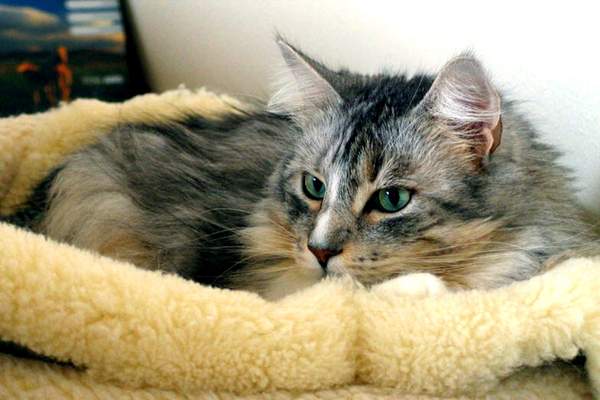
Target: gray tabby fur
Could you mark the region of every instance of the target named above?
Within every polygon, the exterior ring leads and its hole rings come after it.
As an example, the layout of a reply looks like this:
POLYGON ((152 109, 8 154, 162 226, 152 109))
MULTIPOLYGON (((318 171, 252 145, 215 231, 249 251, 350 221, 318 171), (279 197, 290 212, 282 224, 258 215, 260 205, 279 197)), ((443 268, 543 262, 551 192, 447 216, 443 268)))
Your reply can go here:
POLYGON ((153 269, 169 271, 203 283, 255 291, 273 299, 313 284, 326 275, 349 275, 367 286, 413 271, 436 274, 452 288, 492 288, 528 278, 540 272, 551 257, 589 243, 589 229, 581 219, 567 171, 556 163, 558 153, 538 139, 536 132, 511 102, 499 97, 477 60, 467 53, 445 67, 434 84, 432 76, 420 75, 411 78, 390 74, 367 76, 343 71, 333 72, 280 40, 286 65, 280 88, 268 104, 230 114, 217 121, 190 116, 169 124, 120 126, 96 144, 70 157, 50 183, 47 210, 33 228, 54 238, 153 269), (375 190, 392 186, 409 187, 414 193, 407 207, 394 214, 385 214, 364 207, 375 190), (307 199, 302 190, 302 175, 308 171, 327 184, 327 193, 322 203, 307 199), (307 247, 309 239, 321 246, 336 246, 343 249, 323 270, 307 247), (501 114, 503 129, 502 144, 490 155, 489 129, 497 125, 501 114))

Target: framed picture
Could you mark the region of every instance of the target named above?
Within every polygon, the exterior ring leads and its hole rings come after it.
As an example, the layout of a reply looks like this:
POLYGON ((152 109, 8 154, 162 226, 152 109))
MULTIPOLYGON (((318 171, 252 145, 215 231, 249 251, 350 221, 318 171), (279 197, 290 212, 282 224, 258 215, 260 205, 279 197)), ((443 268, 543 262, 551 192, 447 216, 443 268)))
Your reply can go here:
POLYGON ((137 57, 132 57, 131 39, 128 35, 128 21, 125 17, 125 5, 117 0, 0 0, 0 111, 1 116, 40 111, 80 97, 95 98, 111 101, 123 100, 144 90, 143 78, 137 57))

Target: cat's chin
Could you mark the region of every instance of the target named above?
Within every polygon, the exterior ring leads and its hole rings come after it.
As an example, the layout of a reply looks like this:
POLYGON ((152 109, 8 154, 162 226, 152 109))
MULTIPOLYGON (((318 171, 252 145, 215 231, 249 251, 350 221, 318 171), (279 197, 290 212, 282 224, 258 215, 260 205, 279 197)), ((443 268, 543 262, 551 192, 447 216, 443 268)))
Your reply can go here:
POLYGON ((295 269, 289 271, 271 280, 261 288, 260 295, 267 300, 275 301, 309 287, 319 282, 325 275, 320 268, 318 269, 307 267, 299 264, 295 269))
POLYGON ((341 258, 339 257, 335 257, 329 260, 327 275, 333 277, 340 277, 348 275, 348 272, 341 258))

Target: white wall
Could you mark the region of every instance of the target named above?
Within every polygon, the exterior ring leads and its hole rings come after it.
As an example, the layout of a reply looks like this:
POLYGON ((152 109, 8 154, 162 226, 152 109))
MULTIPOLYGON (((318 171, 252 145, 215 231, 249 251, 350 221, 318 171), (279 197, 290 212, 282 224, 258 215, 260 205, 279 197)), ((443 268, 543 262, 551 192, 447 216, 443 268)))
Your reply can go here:
POLYGON ((411 72, 418 70, 434 71, 450 57, 467 48, 473 49, 487 66, 499 87, 509 91, 512 97, 523 101, 522 107, 541 130, 544 140, 556 145, 566 154, 562 161, 576 170, 581 198, 587 207, 600 212, 600 21, 600 11, 593 1, 563 1, 558 4, 520 1, 487 2, 445 1, 387 1, 332 0, 326 1, 238 0, 130 0, 152 84, 156 90, 166 90, 184 83, 189 87, 205 86, 230 93, 265 97, 268 92, 269 75, 279 60, 272 38, 276 29, 307 52, 334 67, 343 65, 365 73, 380 71, 383 67, 411 72))

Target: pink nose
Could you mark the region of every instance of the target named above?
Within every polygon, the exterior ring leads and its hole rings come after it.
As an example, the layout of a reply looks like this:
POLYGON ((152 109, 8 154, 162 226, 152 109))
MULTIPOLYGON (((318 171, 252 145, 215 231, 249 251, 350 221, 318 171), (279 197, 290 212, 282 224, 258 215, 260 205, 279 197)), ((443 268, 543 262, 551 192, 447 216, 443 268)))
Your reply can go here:
POLYGON ((327 264, 329 259, 341 253, 342 249, 319 248, 308 245, 308 249, 314 254, 322 268, 325 269, 327 268, 327 264))

